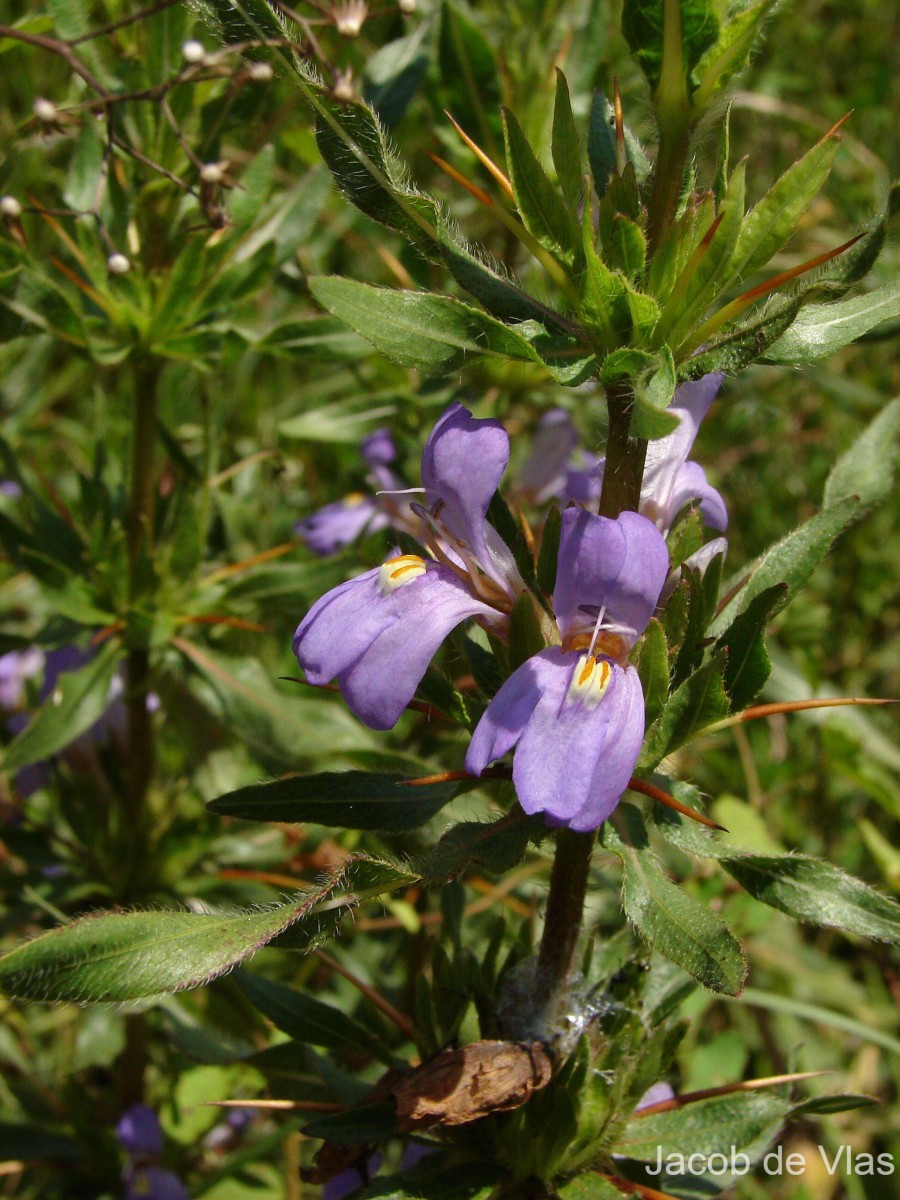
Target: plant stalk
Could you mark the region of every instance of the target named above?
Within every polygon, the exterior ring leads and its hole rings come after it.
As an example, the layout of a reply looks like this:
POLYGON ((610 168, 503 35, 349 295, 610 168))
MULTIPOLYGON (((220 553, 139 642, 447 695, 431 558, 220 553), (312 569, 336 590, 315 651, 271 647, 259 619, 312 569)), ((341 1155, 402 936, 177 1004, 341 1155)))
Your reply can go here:
POLYGON ((123 812, 122 830, 127 842, 127 851, 123 856, 125 868, 121 884, 122 899, 136 890, 138 867, 142 857, 147 799, 154 775, 155 751, 152 718, 147 702, 151 686, 151 664, 149 648, 141 635, 140 603, 149 582, 156 499, 156 464, 155 460, 159 367, 157 362, 145 360, 137 365, 135 379, 133 434, 131 461, 130 497, 127 524, 129 624, 129 645, 125 666, 127 807, 123 812))
MULTIPOLYGON (((538 957, 537 977, 545 999, 545 1016, 548 1027, 561 1030, 570 996, 574 964, 583 921, 583 911, 595 838, 594 834, 561 830, 558 834, 542 937, 538 957)), ((608 388, 609 429, 605 470, 599 509, 601 515, 612 518, 627 510, 638 510, 647 442, 631 437, 629 431, 634 398, 631 386, 626 380, 608 388)))

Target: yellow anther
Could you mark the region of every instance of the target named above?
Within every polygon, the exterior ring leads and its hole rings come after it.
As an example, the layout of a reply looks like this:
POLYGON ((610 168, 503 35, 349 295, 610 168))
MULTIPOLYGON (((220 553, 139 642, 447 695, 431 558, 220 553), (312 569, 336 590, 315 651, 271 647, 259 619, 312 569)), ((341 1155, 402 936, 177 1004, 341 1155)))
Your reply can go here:
POLYGON ((377 586, 381 595, 386 596, 401 586, 424 574, 426 570, 425 561, 419 556, 411 554, 406 554, 387 560, 380 568, 377 581, 377 586))
POLYGON ((598 660, 592 655, 582 655, 577 662, 566 696, 567 702, 579 704, 591 710, 597 707, 603 697, 611 679, 612 669, 610 663, 605 659, 598 660))
POLYGON ((343 502, 346 507, 353 508, 358 507, 370 498, 365 493, 359 492, 354 492, 345 495, 343 502))

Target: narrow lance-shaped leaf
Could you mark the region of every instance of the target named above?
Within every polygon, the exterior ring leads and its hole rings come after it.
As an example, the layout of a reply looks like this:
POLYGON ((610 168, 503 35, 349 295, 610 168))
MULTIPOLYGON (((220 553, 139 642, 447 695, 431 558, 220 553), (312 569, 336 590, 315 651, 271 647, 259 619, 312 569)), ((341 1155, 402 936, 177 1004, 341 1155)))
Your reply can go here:
POLYGON ((638 765, 641 772, 653 768, 667 755, 671 753, 707 726, 729 714, 730 706, 723 682, 726 655, 720 651, 685 680, 670 697, 660 717, 648 731, 638 765))
POLYGON ((759 594, 776 584, 787 584, 781 608, 785 606, 796 594, 825 556, 838 535, 848 528, 860 515, 861 508, 858 500, 853 496, 823 510, 766 551, 743 574, 749 574, 749 581, 737 591, 712 624, 709 632, 714 636, 720 636, 737 614, 744 611, 759 594))
POLYGON ((730 278, 746 277, 769 261, 793 233, 799 219, 823 185, 829 173, 839 145, 839 137, 834 131, 824 137, 799 160, 786 170, 769 191, 750 211, 743 221, 729 266, 730 278))
POLYGON ((504 110, 504 124, 508 166, 517 206, 523 223, 530 233, 546 248, 572 265, 580 255, 580 238, 578 228, 561 195, 548 178, 514 115, 508 110, 504 110))
POLYGON ((450 297, 377 287, 338 277, 310 277, 309 284, 312 294, 327 310, 344 321, 386 355, 405 366, 417 368, 430 374, 440 374, 454 369, 468 357, 488 355, 531 361, 538 359, 528 342, 508 327, 484 313, 450 297))
POLYGON ((784 334, 768 348, 763 356, 764 361, 777 364, 806 363, 823 358, 854 342, 884 323, 900 317, 900 282, 894 281, 864 295, 825 304, 815 304, 804 307, 784 334))
POLYGON ((602 844, 622 860, 624 869, 624 906, 626 915, 642 939, 711 990, 737 996, 742 990, 746 967, 740 945, 722 921, 671 881, 650 848, 646 830, 638 810, 628 803, 620 805, 613 817, 602 828, 602 844))
POLYGON ((834 466, 826 483, 823 500, 827 508, 856 495, 862 509, 867 509, 887 499, 890 495, 893 487, 897 446, 900 435, 900 396, 886 405, 834 466))
POLYGON ((347 771, 307 775, 297 775, 245 787, 216 798, 208 804, 209 809, 218 814, 256 821, 316 823, 339 828, 400 831, 417 828, 424 824, 452 798, 458 787, 457 782, 411 783, 408 777, 359 771, 347 771))
POLYGON ((405 869, 369 860, 352 860, 344 870, 320 886, 300 892, 285 903, 263 910, 251 910, 225 916, 181 911, 111 912, 92 914, 38 937, 0 958, 0 992, 21 999, 82 1002, 125 1002, 198 987, 222 974, 289 929, 303 927, 307 933, 306 944, 313 944, 318 929, 320 908, 328 915, 341 911, 356 900, 357 875, 363 884, 379 880, 366 894, 386 892, 415 880, 416 876, 405 869), (370 863, 377 871, 365 872, 370 863))
POLYGON ((567 81, 562 72, 557 67, 551 150, 559 184, 569 205, 575 211, 581 199, 583 185, 580 142, 572 110, 567 81))

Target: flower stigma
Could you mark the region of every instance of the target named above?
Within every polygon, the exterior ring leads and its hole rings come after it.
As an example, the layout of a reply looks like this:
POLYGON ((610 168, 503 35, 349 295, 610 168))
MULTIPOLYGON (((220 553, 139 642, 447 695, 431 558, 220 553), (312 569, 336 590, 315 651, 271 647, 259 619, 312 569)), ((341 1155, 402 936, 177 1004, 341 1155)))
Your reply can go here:
POLYGON ((378 573, 377 586, 379 593, 383 596, 387 596, 400 587, 424 574, 426 570, 426 563, 419 555, 407 554, 390 559, 383 563, 378 573))

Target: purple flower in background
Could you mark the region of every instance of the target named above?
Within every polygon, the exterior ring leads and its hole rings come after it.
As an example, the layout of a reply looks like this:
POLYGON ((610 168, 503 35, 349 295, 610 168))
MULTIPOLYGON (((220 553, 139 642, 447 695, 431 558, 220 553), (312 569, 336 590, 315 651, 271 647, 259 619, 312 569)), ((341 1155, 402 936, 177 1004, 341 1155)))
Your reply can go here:
POLYGON ((11 480, 0 480, 0 495, 4 495, 11 498, 19 498, 23 492, 21 486, 17 481, 11 480))
POLYGON ((159 1166, 145 1166, 126 1171, 125 1181, 126 1185, 124 1200, 190 1200, 189 1194, 184 1184, 174 1173, 159 1166))
POLYGON ((434 654, 453 627, 472 617, 499 635, 505 634, 510 610, 524 587, 511 553, 485 516, 508 461, 510 440, 497 420, 476 420, 462 405, 454 404, 441 417, 425 445, 422 461, 422 480, 426 503, 412 506, 423 525, 422 538, 434 557, 395 553, 378 567, 332 589, 315 604, 296 630, 292 647, 310 683, 320 686, 335 678, 348 705, 366 724, 378 730, 392 727, 413 696, 434 654))
POLYGON ((116 1128, 116 1137, 130 1159, 122 1176, 126 1186, 124 1200, 189 1200, 189 1195, 183 1183, 174 1173, 159 1166, 157 1161, 163 1153, 163 1134, 156 1112, 146 1105, 137 1104, 128 1108, 121 1116, 116 1128))
POLYGON ((130 1107, 122 1114, 116 1127, 116 1136, 123 1149, 131 1156, 139 1158, 158 1158, 163 1152, 163 1135, 161 1126, 156 1112, 147 1105, 137 1104, 130 1107))
MULTIPOLYGON (((668 411, 679 418, 679 426, 665 437, 649 442, 643 478, 639 511, 654 523, 665 536, 671 528, 679 512, 689 503, 696 501, 706 525, 717 530, 726 530, 728 521, 727 511, 722 496, 708 482, 703 468, 688 457, 701 424, 721 386, 723 375, 715 372, 699 380, 683 384, 678 388, 668 411)), ((599 474, 602 480, 603 459, 599 474)))
POLYGON ((674 1099, 675 1094, 671 1085, 664 1081, 659 1081, 646 1090, 633 1111, 638 1112, 648 1107, 674 1099))
MULTIPOLYGON (((331 555, 353 542, 364 533, 372 533, 389 526, 391 522, 390 503, 379 503, 379 496, 356 492, 327 505, 295 524, 294 530, 314 552, 323 556, 331 555)), ((370 469, 367 478, 373 487, 389 493, 402 489, 403 483, 388 467, 397 457, 397 449, 388 429, 378 429, 364 439, 359 449, 370 469)))
POLYGON ((35 646, 21 651, 12 651, 0 657, 0 709, 10 712, 21 707, 25 699, 25 682, 40 672, 44 664, 44 652, 35 646))
POLYGON ((540 505, 552 496, 562 501, 587 504, 599 498, 601 477, 598 471, 601 460, 580 447, 578 432, 568 413, 561 409, 554 409, 543 415, 538 424, 531 453, 519 471, 518 489, 528 503, 540 505))
POLYGON ((527 814, 544 813, 548 824, 583 831, 594 830, 611 814, 628 784, 644 737, 644 708, 642 688, 636 670, 626 662, 629 652, 651 618, 668 571, 668 555, 663 537, 649 519, 627 511, 613 521, 573 507, 563 513, 554 606, 562 643, 539 652, 516 670, 495 695, 475 731, 466 757, 466 767, 475 776, 515 747, 512 776, 520 802, 527 814))

